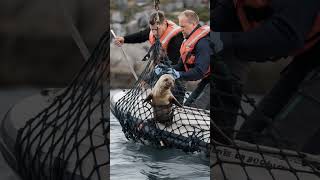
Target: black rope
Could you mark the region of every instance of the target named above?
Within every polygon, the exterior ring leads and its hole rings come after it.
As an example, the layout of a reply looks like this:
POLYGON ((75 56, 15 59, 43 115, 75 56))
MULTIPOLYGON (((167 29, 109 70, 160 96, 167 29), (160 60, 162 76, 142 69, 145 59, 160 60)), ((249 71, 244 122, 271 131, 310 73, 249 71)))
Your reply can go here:
MULTIPOLYGON (((210 134, 210 123, 209 110, 202 109, 202 102, 193 103, 192 105, 188 106, 178 107, 172 104, 172 111, 167 114, 172 114, 172 121, 168 122, 159 122, 154 116, 155 111, 162 108, 154 108, 147 102, 143 102, 154 86, 162 74, 172 74, 172 66, 166 54, 162 52, 164 50, 158 37, 156 41, 151 47, 143 59, 143 61, 147 61, 147 64, 139 79, 133 87, 111 108, 121 125, 126 138, 138 142, 144 143, 146 142, 160 148, 171 147, 177 148, 187 152, 194 152, 198 151, 209 152, 210 134), (155 68, 161 68, 162 72, 159 74, 155 74, 155 68)), ((189 98, 190 94, 186 89, 184 82, 176 79, 175 86, 171 90, 176 99, 178 99, 182 105, 189 98)), ((155 9, 159 11, 159 1, 155 1, 155 9)))
POLYGON ((59 93, 45 109, 26 122, 25 126, 19 130, 16 143, 16 156, 19 166, 18 171, 24 179, 36 180, 75 179, 94 179, 101 180, 109 177, 109 155, 110 151, 109 146, 109 96, 108 87, 106 87, 109 75, 109 32, 105 32, 88 60, 69 86, 59 93))
POLYGON ((253 109, 257 109, 254 99, 243 92, 239 93, 238 89, 243 86, 238 83, 238 79, 234 76, 228 67, 220 57, 215 59, 212 77, 212 97, 214 101, 211 106, 211 126, 211 131, 210 144, 211 148, 210 153, 211 158, 210 167, 213 172, 213 178, 226 179, 246 179, 261 178, 273 180, 281 178, 285 174, 287 178, 293 178, 298 180, 302 180, 308 176, 312 176, 312 179, 320 179, 320 160, 298 150, 295 147, 290 141, 280 135, 281 134, 274 124, 274 120, 268 117, 261 112, 261 117, 267 125, 269 130, 274 134, 259 132, 255 132, 243 130, 235 130, 233 123, 240 120, 247 120, 249 115, 244 108, 249 106, 253 109), (250 143, 241 141, 233 138, 240 133, 245 134, 246 138, 251 139, 250 143), (259 177, 254 176, 254 171, 259 172, 259 177), (227 123, 228 119, 231 123, 227 123), (264 173, 260 172, 264 169, 264 173))

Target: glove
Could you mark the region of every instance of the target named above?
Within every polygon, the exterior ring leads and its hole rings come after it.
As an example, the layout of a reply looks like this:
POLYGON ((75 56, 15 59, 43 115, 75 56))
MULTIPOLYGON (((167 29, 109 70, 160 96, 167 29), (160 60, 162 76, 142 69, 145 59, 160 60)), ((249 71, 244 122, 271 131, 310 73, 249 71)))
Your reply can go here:
POLYGON ((154 71, 157 75, 161 74, 163 70, 161 69, 163 68, 157 67, 159 65, 155 66, 155 70, 154 71))
POLYGON ((156 65, 155 68, 154 72, 158 75, 169 74, 171 74, 174 78, 175 79, 179 79, 181 76, 179 72, 174 69, 169 67, 165 65, 156 65))
POLYGON ((176 70, 172 68, 168 68, 168 71, 165 73, 170 74, 175 78, 173 79, 179 79, 181 76, 178 70, 177 72, 176 70))
POLYGON ((154 70, 157 75, 161 75, 166 73, 165 72, 164 70, 169 68, 170 67, 164 64, 159 64, 157 65, 156 65, 154 70))

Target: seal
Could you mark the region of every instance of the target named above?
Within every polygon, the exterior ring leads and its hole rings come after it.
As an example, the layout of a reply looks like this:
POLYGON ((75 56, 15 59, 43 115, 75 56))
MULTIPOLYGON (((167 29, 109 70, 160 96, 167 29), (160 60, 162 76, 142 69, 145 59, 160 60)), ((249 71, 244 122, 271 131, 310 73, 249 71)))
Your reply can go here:
POLYGON ((182 107, 182 106, 173 95, 171 91, 171 89, 174 85, 175 84, 175 80, 172 75, 168 74, 164 74, 159 78, 151 92, 146 98, 143 102, 151 102, 150 104, 152 105, 154 114, 154 121, 162 123, 168 125, 172 123, 173 115, 174 115, 173 104, 178 105, 176 106, 182 107))

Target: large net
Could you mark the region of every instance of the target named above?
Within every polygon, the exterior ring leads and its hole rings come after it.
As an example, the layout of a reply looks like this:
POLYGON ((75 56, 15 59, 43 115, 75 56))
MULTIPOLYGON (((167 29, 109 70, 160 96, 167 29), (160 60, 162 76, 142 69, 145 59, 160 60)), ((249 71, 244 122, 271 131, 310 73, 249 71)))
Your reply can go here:
POLYGON ((109 69, 109 32, 105 32, 93 52, 89 59, 68 87, 54 94, 48 107, 43 107, 43 110, 27 121, 24 127, 19 130, 18 136, 16 142, 16 157, 20 175, 25 179, 35 180, 90 179, 95 179, 100 180, 109 178, 109 108, 109 89, 108 85, 109 69))
MULTIPOLYGON (((212 98, 211 115, 211 137, 210 166, 213 179, 234 180, 273 180, 277 179, 286 180, 316 180, 320 179, 320 162, 319 156, 302 152, 302 149, 297 141, 307 133, 301 129, 309 122, 301 123, 303 119, 294 120, 293 113, 299 109, 292 108, 300 106, 298 101, 302 103, 303 97, 307 97, 308 101, 303 102, 302 107, 312 102, 312 108, 319 109, 319 97, 314 96, 310 99, 311 89, 315 92, 314 85, 318 86, 320 76, 318 71, 313 72, 305 81, 308 82, 308 88, 301 88, 288 106, 282 111, 283 113, 275 119, 271 119, 258 110, 255 103, 255 99, 242 92, 242 84, 239 84, 239 80, 233 75, 227 65, 222 61, 221 57, 216 57, 213 65, 211 97, 212 98), (238 131, 235 124, 249 119, 251 110, 258 112, 260 120, 259 122, 265 124, 267 128, 258 132, 242 128, 238 131), (294 122, 301 122, 296 124, 294 122)), ((310 127, 314 126, 310 123, 310 127)))
MULTIPOLYGON (((188 152, 201 151, 208 152, 209 148, 210 134, 210 111, 208 110, 209 104, 209 94, 202 94, 202 96, 206 96, 207 102, 203 101, 197 101, 195 97, 188 91, 184 82, 178 79, 174 82, 174 86, 171 90, 172 94, 182 106, 180 107, 174 104, 168 103, 164 106, 152 105, 152 101, 150 102, 144 101, 147 97, 154 89, 157 82, 162 75, 167 74, 174 76, 170 62, 167 57, 162 51, 161 44, 159 38, 151 48, 143 60, 147 60, 146 67, 135 84, 132 89, 116 94, 111 101, 112 111, 119 121, 126 138, 135 141, 143 143, 151 144, 157 147, 172 147, 182 149, 188 152), (160 111, 166 111, 165 113, 168 117, 164 120, 159 119, 155 114, 163 113, 160 111), (156 74, 155 67, 161 67, 162 71, 156 74)), ((208 91, 203 91, 208 93, 208 91)))
MULTIPOLYGON (((123 131, 127 139, 146 144, 150 144, 160 148, 169 147, 179 148, 187 152, 193 152, 198 151, 209 152, 210 134, 210 113, 209 109, 210 103, 209 95, 210 91, 209 83, 204 82, 192 93, 188 92, 184 81, 178 80, 174 81, 174 85, 170 90, 178 103, 166 102, 168 99, 160 105, 152 101, 146 101, 150 94, 155 92, 155 86, 161 77, 166 74, 175 79, 174 71, 169 59, 164 50, 158 37, 156 37, 156 41, 151 47, 146 55, 142 60, 147 62, 146 67, 133 87, 129 90, 115 95, 111 100, 111 110, 120 122, 123 131), (160 67, 161 71, 157 71, 160 67)), ((154 0, 154 7, 158 13, 160 1, 154 0)), ((159 25, 159 15, 156 20, 159 25)), ((164 96, 159 99, 166 99, 164 96)))

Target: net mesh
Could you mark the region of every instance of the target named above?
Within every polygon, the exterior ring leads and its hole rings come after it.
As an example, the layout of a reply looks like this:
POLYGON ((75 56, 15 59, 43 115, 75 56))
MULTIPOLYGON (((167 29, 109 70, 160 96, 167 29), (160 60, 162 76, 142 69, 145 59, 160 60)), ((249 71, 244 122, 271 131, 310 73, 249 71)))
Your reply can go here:
POLYGON ((320 167, 318 155, 313 155, 302 152, 287 136, 279 136, 279 130, 276 126, 273 119, 268 118, 260 111, 260 120, 268 126, 267 130, 258 132, 254 132, 244 129, 237 130, 234 126, 238 121, 247 121, 250 114, 248 109, 258 110, 254 98, 250 97, 246 93, 242 93, 242 86, 231 72, 227 65, 222 61, 221 57, 216 57, 213 65, 211 97, 212 98, 211 115, 211 123, 210 166, 213 179, 236 180, 247 180, 251 179, 268 180, 282 179, 303 180, 316 180, 320 179, 319 169, 320 167))
POLYGON ((20 175, 25 179, 39 180, 72 179, 95 179, 100 180, 109 178, 109 155, 110 151, 109 146, 109 89, 107 81, 109 76, 109 32, 105 32, 98 43, 89 59, 84 65, 81 70, 69 86, 61 91, 57 92, 52 100, 52 103, 32 118, 26 122, 25 126, 19 130, 16 142, 16 157, 20 175))
POLYGON ((146 144, 150 144, 160 148, 167 147, 172 147, 181 149, 188 152, 203 151, 208 153, 210 138, 210 123, 209 110, 205 108, 209 106, 209 99, 207 98, 208 102, 196 101, 186 88, 185 82, 181 81, 178 79, 174 82, 174 86, 171 90, 173 95, 182 106, 182 107, 177 106, 174 104, 169 104, 165 106, 152 106, 150 102, 143 102, 146 98, 154 89, 155 84, 162 75, 167 74, 174 76, 170 62, 162 49, 161 44, 158 39, 155 44, 151 48, 143 60, 148 61, 144 70, 132 89, 124 92, 121 97, 118 97, 114 102, 111 109, 119 121, 122 127, 122 129, 127 139, 146 144), (168 118, 165 121, 155 118, 155 114, 160 112, 158 111, 167 111, 168 118), (161 67, 162 71, 159 74, 155 73, 155 67, 161 67))

